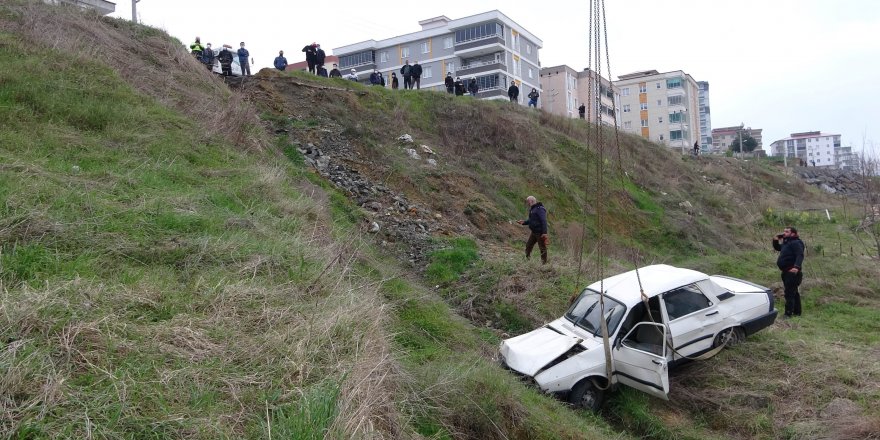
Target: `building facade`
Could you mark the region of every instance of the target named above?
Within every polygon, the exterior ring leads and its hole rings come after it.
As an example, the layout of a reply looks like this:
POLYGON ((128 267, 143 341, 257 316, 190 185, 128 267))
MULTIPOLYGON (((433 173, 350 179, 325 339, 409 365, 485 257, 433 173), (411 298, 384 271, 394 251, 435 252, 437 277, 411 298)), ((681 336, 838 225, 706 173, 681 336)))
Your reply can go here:
POLYGON ((544 98, 543 109, 551 113, 572 118, 579 117, 579 108, 581 104, 585 105, 585 119, 593 121, 598 111, 602 124, 614 125, 617 105, 619 97, 610 81, 596 74, 596 72, 589 69, 577 71, 566 65, 542 68, 540 72, 540 80, 544 98))
POLYGON ((810 132, 792 133, 789 137, 775 141, 771 145, 771 156, 784 156, 788 158, 798 158, 801 165, 820 167, 830 167, 846 169, 853 169, 857 164, 859 158, 851 151, 851 147, 841 147, 841 135, 825 133, 818 131, 810 132))
MULTIPOLYGON (((527 96, 533 87, 541 93, 539 49, 544 45, 542 41, 498 10, 487 12, 454 20, 442 16, 420 21, 421 31, 377 41, 371 40, 333 49, 333 54, 339 57, 339 69, 347 73, 353 68, 364 81, 374 69, 381 71, 389 84, 392 71, 400 75, 400 69, 408 59, 411 65, 417 62, 422 66, 421 89, 445 90, 444 81, 447 73, 466 82, 475 77, 480 88, 478 97, 484 99, 507 99, 507 90, 512 81, 520 88, 519 103, 525 105, 529 102, 527 96)), ((538 105, 543 105, 543 93, 538 105)), ((403 78, 399 80, 403 88, 403 78)))
POLYGON ((698 94, 699 119, 701 138, 700 142, 701 152, 706 153, 712 151, 713 144, 710 109, 709 88, 709 83, 706 81, 697 81, 699 91, 698 94))
POLYGON ((712 147, 713 152, 722 153, 730 149, 732 143, 736 140, 738 135, 741 131, 755 139, 757 143, 755 151, 763 150, 762 133, 763 129, 754 129, 750 127, 745 127, 744 124, 739 126, 723 127, 711 130, 712 147))
POLYGON ((681 70, 663 73, 653 70, 649 70, 619 76, 614 85, 618 90, 620 98, 619 120, 624 131, 639 134, 648 139, 685 152, 691 152, 693 144, 701 140, 698 103, 699 91, 697 83, 692 77, 681 70))
POLYGON ((52 4, 68 4, 78 6, 87 9, 92 9, 103 15, 107 15, 115 12, 115 3, 104 0, 44 0, 45 3, 52 4))

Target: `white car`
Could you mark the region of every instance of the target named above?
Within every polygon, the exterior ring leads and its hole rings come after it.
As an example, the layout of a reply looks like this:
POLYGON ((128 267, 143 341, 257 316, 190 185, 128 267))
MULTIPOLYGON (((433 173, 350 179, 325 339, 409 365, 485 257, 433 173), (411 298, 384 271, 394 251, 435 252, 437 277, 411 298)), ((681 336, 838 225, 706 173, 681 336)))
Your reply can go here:
POLYGON ((595 283, 586 288, 563 316, 534 331, 502 341, 500 348, 501 360, 504 366, 529 378, 544 392, 557 394, 574 404, 596 411, 600 408, 604 395, 604 390, 621 383, 658 397, 668 399, 669 388, 668 367, 701 355, 712 356, 718 347, 738 343, 746 337, 774 323, 777 315, 770 289, 743 280, 717 275, 711 276, 692 270, 663 265, 654 265, 623 273, 595 283), (611 378, 607 377, 600 318, 606 321, 611 348, 611 378), (604 290, 604 316, 600 306, 600 289, 604 290), (644 290, 644 298, 640 290, 638 277, 644 290))

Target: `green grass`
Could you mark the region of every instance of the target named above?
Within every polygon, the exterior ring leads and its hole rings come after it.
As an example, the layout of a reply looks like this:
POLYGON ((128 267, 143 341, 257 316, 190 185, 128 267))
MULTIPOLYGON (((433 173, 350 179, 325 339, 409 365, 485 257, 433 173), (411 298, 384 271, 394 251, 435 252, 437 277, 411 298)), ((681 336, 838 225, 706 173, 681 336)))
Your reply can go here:
POLYGON ((449 241, 447 246, 439 250, 432 252, 430 256, 430 262, 426 271, 426 277, 430 283, 446 284, 457 280, 462 273, 474 262, 479 258, 476 244, 473 240, 465 238, 457 238, 449 241))

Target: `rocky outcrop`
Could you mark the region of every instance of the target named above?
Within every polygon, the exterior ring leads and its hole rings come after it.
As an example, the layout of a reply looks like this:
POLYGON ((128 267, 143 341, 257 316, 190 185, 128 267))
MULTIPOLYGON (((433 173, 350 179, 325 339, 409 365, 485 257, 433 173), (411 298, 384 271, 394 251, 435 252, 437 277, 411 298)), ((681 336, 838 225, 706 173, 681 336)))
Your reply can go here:
POLYGON ((865 190, 864 186, 859 176, 851 171, 813 167, 798 167, 794 169, 795 174, 802 178, 806 184, 814 185, 831 194, 862 194, 865 190))

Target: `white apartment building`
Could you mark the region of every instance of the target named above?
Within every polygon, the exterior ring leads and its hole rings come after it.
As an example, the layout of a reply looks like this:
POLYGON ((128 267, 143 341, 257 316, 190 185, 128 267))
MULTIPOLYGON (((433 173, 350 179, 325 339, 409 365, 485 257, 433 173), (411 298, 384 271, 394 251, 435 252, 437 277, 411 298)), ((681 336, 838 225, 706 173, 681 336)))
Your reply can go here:
POLYGON ((104 0, 42 0, 46 3, 51 4, 68 4, 78 6, 87 9, 92 9, 103 15, 107 15, 115 12, 115 3, 104 0))
POLYGON ((542 68, 540 72, 540 80, 544 95, 543 109, 551 113, 572 118, 579 118, 579 108, 581 104, 585 104, 585 119, 594 120, 598 111, 602 123, 608 125, 615 125, 615 109, 619 98, 610 81, 598 75, 593 71, 587 68, 582 71, 577 71, 566 65, 559 66, 542 68), (597 90, 597 78, 599 78, 597 90))
POLYGON ((801 165, 821 167, 847 168, 854 166, 852 153, 849 147, 841 148, 841 135, 837 134, 823 133, 819 131, 792 133, 789 137, 775 141, 771 145, 771 156, 784 156, 790 158, 797 158, 802 160, 801 165))
MULTIPOLYGON (((392 71, 400 75, 400 70, 407 60, 413 65, 416 61, 422 66, 421 89, 445 91, 444 80, 448 72, 466 82, 475 77, 480 88, 478 99, 507 99, 507 89, 512 81, 520 88, 519 103, 526 106, 528 100, 527 96, 533 87, 541 93, 539 74, 540 70, 539 50, 544 46, 541 40, 498 10, 495 10, 454 20, 442 16, 420 21, 421 31, 377 41, 370 40, 333 49, 333 54, 339 56, 339 67, 345 75, 353 68, 363 82, 375 68, 383 73, 389 88, 392 71)), ((543 104, 543 92, 538 106, 543 104)), ((403 77, 399 85, 403 88, 403 77)))
POLYGON ((699 88, 698 99, 700 127, 701 139, 700 144, 701 148, 701 152, 705 153, 712 150, 713 142, 710 110, 709 87, 709 83, 706 81, 698 81, 697 83, 699 88))
POLYGON ((680 149, 683 153, 692 151, 693 144, 701 140, 698 99, 699 95, 699 88, 696 81, 688 74, 680 70, 663 73, 653 70, 649 70, 619 76, 613 85, 620 93, 620 107, 619 118, 624 131, 638 134, 652 141, 666 145, 671 148, 680 149))

